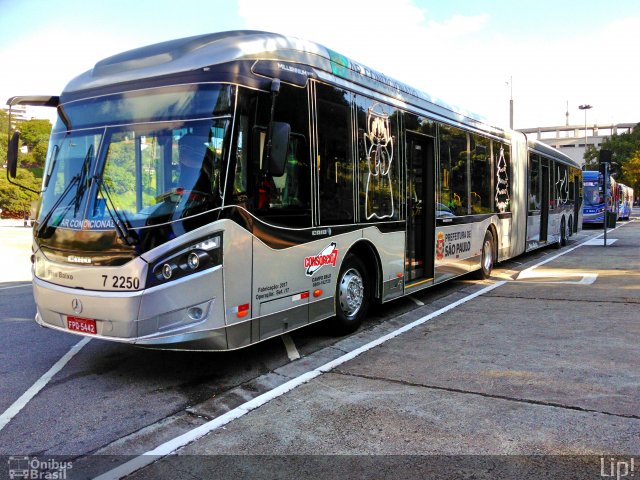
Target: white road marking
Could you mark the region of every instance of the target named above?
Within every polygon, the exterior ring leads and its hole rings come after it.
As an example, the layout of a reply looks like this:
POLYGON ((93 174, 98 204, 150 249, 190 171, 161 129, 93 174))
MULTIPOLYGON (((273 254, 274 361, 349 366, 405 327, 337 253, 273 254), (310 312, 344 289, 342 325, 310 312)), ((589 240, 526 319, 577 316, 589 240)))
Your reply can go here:
POLYGON ((545 271, 541 272, 537 271, 528 270, 523 272, 516 277, 516 281, 519 283, 554 284, 588 285, 592 284, 597 280, 598 274, 596 273, 572 274, 566 271, 545 271), (580 280, 568 280, 569 277, 581 277, 580 280), (556 278, 558 280, 547 280, 556 278))
POLYGON ((27 284, 19 285, 12 286, 0 287, 0 290, 6 290, 18 288, 28 287, 32 287, 32 284, 30 283, 27 284))
MULTIPOLYGON (((583 245, 592 246, 604 246, 604 239, 605 238, 601 237, 600 238, 596 238, 583 243, 583 245)), ((610 245, 614 244, 618 239, 607 238, 607 246, 610 245)))
POLYGON ((409 294, 408 298, 413 301, 416 305, 420 306, 424 306, 425 304, 423 302, 416 298, 410 295, 409 294))
POLYGON ((285 346, 289 360, 292 361, 299 359, 300 355, 292 339, 289 334, 285 334, 281 336, 281 337, 285 346))
POLYGON ((92 339, 85 338, 75 345, 59 360, 22 395, 0 416, 0 431, 23 409, 25 405, 41 391, 52 378, 57 373, 92 339))

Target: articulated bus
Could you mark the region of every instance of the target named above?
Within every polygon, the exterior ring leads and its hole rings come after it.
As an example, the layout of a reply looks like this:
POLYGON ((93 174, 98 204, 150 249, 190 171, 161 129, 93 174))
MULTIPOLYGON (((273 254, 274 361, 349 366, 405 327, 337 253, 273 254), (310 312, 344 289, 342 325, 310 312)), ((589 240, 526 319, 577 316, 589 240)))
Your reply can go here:
MULTIPOLYGON (((543 246, 562 246, 581 225, 582 178, 579 166, 562 153, 514 131, 501 129, 463 110, 459 110, 316 43, 264 32, 240 31, 197 36, 136 49, 100 61, 93 69, 71 80, 59 97, 14 97, 7 103, 49 105, 57 108, 58 117, 51 136, 34 233, 33 277, 37 323, 51 329, 154 348, 204 350, 234 350, 328 318, 340 334, 357 330, 370 305, 395 299, 474 271, 481 279, 489 276, 495 263, 543 246)), ((11 139, 9 170, 15 178, 15 153, 19 138, 11 139)))
POLYGON ((605 203, 604 181, 603 174, 598 171, 583 171, 583 191, 584 195, 583 212, 583 224, 603 224, 606 210, 608 219, 608 227, 614 227, 618 217, 619 201, 618 197, 619 193, 618 184, 613 177, 609 176, 607 192, 605 203))
POLYGON ((632 213, 633 206, 634 192, 633 188, 626 185, 620 183, 618 186, 618 193, 619 203, 618 220, 629 220, 632 213))

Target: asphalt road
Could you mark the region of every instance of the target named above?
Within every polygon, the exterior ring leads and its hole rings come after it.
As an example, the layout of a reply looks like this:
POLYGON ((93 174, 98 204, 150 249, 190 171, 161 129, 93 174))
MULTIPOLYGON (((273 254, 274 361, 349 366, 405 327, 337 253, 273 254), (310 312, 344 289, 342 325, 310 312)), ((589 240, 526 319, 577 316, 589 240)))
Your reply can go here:
MULTIPOLYGON (((92 475, 106 471, 109 464, 122 463, 122 455, 141 455, 160 443, 195 427, 272 387, 270 374, 290 367, 306 369, 305 360, 320 352, 335 350, 342 352, 357 346, 379 327, 415 310, 422 304, 431 305, 461 295, 470 287, 477 288, 477 283, 464 278, 382 306, 373 311, 351 346, 349 340, 330 337, 322 323, 292 333, 288 350, 281 338, 273 339, 239 351, 216 353, 154 351, 92 339, 4 426, 0 426, 0 456, 37 455, 68 459, 79 465, 91 465, 92 475), (291 343, 303 360, 291 364, 291 343)), ((0 279, 0 414, 5 411, 82 338, 38 327, 34 322, 35 306, 29 282, 23 279, 23 260, 28 257, 29 242, 23 230, 0 228, 0 249, 6 270, 15 261, 15 282, 5 276, 0 279)), ((502 264, 495 272, 495 278, 507 277, 544 257, 555 254, 553 250, 544 249, 502 264)), ((576 242, 593 235, 594 231, 585 231, 572 241, 576 242)), ((362 365, 365 375, 374 374, 375 365, 362 365)), ((445 372, 431 371, 432 375, 447 377, 445 372)), ((417 380, 407 372, 407 384, 417 380)), ((471 381, 476 377, 472 371, 465 373, 471 381)), ((488 331, 488 338, 499 333, 488 331)), ((338 382, 329 388, 341 388, 338 382)), ((336 381, 328 376, 328 384, 336 381)))

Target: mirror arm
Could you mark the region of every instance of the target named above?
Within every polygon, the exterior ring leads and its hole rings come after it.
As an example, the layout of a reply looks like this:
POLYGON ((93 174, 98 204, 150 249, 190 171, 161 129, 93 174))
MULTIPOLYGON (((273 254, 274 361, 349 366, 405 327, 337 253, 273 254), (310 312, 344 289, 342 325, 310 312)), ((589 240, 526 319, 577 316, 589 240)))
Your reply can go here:
POLYGON ((266 152, 265 157, 266 173, 268 173, 271 159, 272 142, 273 132, 273 126, 275 111, 276 98, 279 92, 280 88, 280 79, 273 79, 271 84, 272 102, 271 100, 270 120, 268 126, 266 152))

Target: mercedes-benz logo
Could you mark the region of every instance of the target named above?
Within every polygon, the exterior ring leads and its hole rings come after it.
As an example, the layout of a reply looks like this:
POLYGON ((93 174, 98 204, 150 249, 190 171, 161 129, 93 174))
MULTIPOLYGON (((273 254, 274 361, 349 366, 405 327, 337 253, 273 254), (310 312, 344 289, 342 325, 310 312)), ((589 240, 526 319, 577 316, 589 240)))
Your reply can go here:
POLYGON ((72 301, 72 307, 73 311, 77 314, 80 314, 82 311, 83 307, 82 303, 79 299, 75 298, 72 301))

